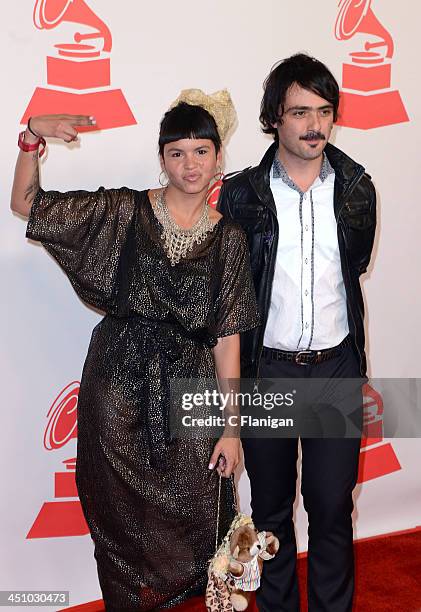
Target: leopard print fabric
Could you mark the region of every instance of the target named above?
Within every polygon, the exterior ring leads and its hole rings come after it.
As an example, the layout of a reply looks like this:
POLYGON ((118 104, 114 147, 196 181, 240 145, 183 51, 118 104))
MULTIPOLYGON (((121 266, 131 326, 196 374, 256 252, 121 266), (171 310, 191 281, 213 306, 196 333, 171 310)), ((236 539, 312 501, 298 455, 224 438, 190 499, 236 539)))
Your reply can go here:
POLYGON ((206 604, 207 612, 233 612, 233 607, 230 598, 230 594, 235 586, 233 579, 229 577, 226 581, 212 574, 209 577, 206 592, 205 602, 206 604))

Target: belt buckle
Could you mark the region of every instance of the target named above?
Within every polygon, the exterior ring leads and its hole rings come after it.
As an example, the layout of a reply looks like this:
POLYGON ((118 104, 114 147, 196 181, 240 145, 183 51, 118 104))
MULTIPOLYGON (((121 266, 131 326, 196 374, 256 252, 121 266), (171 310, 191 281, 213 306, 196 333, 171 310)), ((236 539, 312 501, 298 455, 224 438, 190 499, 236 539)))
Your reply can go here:
POLYGON ((301 361, 300 357, 303 355, 311 354, 314 352, 310 350, 304 350, 296 353, 294 360, 297 365, 306 366, 310 365, 310 363, 301 361))

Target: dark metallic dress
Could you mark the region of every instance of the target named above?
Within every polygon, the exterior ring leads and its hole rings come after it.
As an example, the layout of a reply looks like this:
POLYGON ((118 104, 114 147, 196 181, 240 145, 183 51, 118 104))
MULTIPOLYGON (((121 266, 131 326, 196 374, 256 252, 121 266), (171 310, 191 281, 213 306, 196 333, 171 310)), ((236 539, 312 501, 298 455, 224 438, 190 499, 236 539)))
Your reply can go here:
MULTIPOLYGON (((188 256, 172 267, 162 246, 162 228, 155 216, 146 192, 137 192, 126 188, 111 190, 100 189, 96 192, 38 192, 28 224, 27 236, 42 243, 63 269, 82 300, 105 312, 106 316, 94 329, 82 376, 78 409, 77 485, 82 505, 94 543, 100 583, 108 612, 133 612, 174 606, 190 596, 204 592, 208 561, 214 552, 218 491, 218 475, 207 468, 215 439, 171 439, 168 422, 169 382, 172 378, 213 378, 215 371, 212 349, 218 338, 247 330, 258 325, 258 315, 249 267, 247 241, 240 227, 225 218, 219 221, 201 244, 195 246, 188 256)), ((233 515, 232 493, 229 481, 222 479, 220 537, 226 532, 233 515)))

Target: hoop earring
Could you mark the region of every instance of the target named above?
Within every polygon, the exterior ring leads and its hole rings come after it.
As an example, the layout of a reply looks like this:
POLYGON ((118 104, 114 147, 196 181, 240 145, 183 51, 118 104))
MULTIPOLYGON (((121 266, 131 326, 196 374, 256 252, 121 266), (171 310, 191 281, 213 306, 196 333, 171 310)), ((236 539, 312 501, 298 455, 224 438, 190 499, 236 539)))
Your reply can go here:
POLYGON ((221 166, 218 166, 218 167, 214 176, 211 180, 211 182, 217 182, 221 180, 224 176, 221 166))
POLYGON ((159 184, 163 187, 167 187, 169 183, 169 179, 164 170, 162 170, 159 175, 159 184), (162 180, 161 179, 162 175, 164 175, 164 177, 166 177, 166 181, 168 181, 165 183, 162 181, 165 180, 165 178, 162 180))

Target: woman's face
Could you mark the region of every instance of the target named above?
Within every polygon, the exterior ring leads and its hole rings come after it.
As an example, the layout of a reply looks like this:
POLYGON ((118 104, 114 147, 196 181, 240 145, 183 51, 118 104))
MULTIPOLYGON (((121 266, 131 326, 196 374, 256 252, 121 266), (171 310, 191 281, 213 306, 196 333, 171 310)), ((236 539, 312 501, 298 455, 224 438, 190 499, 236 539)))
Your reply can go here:
POLYGON ((221 151, 216 155, 214 143, 208 139, 188 139, 186 138, 166 144, 161 159, 161 164, 163 169, 167 174, 170 186, 174 187, 188 194, 197 194, 203 192, 207 192, 210 181, 215 174, 221 161, 221 151))

